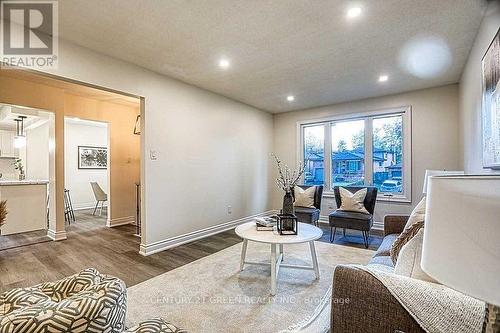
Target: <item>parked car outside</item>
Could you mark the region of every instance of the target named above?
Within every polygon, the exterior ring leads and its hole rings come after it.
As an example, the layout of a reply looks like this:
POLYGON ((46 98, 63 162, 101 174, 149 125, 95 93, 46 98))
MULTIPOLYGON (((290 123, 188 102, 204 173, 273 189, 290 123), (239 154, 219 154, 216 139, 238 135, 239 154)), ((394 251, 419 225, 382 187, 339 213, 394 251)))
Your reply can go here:
POLYGON ((398 193, 402 192, 402 184, 401 180, 395 179, 388 179, 383 182, 380 188, 380 191, 383 192, 398 193))

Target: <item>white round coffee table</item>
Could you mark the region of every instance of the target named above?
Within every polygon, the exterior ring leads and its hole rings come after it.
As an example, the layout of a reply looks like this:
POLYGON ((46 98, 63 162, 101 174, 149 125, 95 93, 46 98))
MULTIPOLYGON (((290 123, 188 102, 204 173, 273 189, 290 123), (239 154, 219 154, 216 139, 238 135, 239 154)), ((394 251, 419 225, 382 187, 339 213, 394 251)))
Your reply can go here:
POLYGON ((323 233, 321 229, 312 225, 303 223, 298 223, 298 235, 280 235, 276 230, 272 231, 257 231, 255 222, 249 222, 238 226, 235 230, 236 234, 243 239, 240 266, 240 271, 242 271, 245 264, 256 265, 271 265, 271 295, 275 296, 277 287, 277 279, 280 268, 289 268, 307 270, 313 270, 317 280, 320 276, 314 241, 320 238, 323 233), (312 260, 312 266, 307 266, 283 264, 283 244, 296 244, 298 243, 309 243, 312 260), (270 263, 264 263, 245 261, 248 241, 264 243, 271 245, 271 254, 270 263), (277 244, 279 247, 279 254, 277 257, 277 244))

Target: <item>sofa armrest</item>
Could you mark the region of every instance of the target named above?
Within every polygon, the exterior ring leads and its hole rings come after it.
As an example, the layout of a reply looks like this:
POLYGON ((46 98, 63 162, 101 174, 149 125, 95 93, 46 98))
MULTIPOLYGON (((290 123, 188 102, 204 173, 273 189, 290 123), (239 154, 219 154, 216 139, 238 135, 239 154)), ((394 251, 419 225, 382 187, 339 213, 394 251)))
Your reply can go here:
POLYGON ((335 270, 334 275, 330 326, 333 333, 365 332, 382 333, 393 333, 397 331, 401 331, 407 333, 425 333, 415 320, 392 295, 383 284, 369 273, 353 266, 338 265, 335 270))
POLYGON ((384 236, 386 236, 390 234, 398 234, 402 232, 403 232, 405 226, 409 218, 409 216, 397 215, 388 215, 384 216, 384 236))

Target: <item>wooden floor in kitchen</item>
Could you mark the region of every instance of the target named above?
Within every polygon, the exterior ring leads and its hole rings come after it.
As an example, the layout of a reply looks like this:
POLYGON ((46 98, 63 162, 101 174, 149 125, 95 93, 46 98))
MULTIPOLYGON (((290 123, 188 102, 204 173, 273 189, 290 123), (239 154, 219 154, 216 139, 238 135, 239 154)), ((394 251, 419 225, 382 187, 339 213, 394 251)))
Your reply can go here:
MULTIPOLYGON (((75 273, 87 267, 94 267, 101 272, 119 277, 124 280, 127 286, 131 286, 216 252, 240 242, 240 238, 231 230, 183 245, 146 257, 138 254, 140 241, 138 237, 134 236, 135 226, 128 225, 111 228, 105 227, 105 218, 92 216, 92 211, 76 211, 76 221, 67 226, 67 240, 56 242, 48 241, 41 232, 20 236, 0 236, 0 242, 6 246, 0 246, 0 292, 19 287, 26 287, 43 282, 56 280, 75 273)), ((338 231, 335 243, 350 246, 362 247, 362 234, 349 230, 345 239, 338 231)), ((376 234, 370 238, 370 248, 375 250, 379 246, 382 238, 376 234)), ((330 232, 328 226, 322 226, 324 234, 320 241, 329 242, 330 232)))

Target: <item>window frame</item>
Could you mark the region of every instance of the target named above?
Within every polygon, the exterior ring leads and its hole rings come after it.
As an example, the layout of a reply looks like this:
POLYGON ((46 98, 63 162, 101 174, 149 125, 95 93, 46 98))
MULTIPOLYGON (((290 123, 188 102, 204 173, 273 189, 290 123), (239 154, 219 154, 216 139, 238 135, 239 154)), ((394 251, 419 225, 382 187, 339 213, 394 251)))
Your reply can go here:
MULTIPOLYGON (((336 122, 354 120, 365 120, 364 134, 365 154, 365 184, 373 186, 373 119, 401 115, 403 123, 403 167, 403 193, 399 194, 380 193, 376 201, 392 202, 411 203, 412 199, 412 125, 411 106, 403 106, 401 107, 389 108, 377 110, 347 114, 336 115, 312 120, 302 120, 297 122, 297 162, 304 161, 304 128, 316 125, 324 125, 324 197, 334 197, 331 180, 332 168, 332 140, 331 133, 332 123, 336 122), (371 161, 371 163, 366 163, 366 161, 371 161)), ((302 177, 302 183, 305 179, 302 177)))

